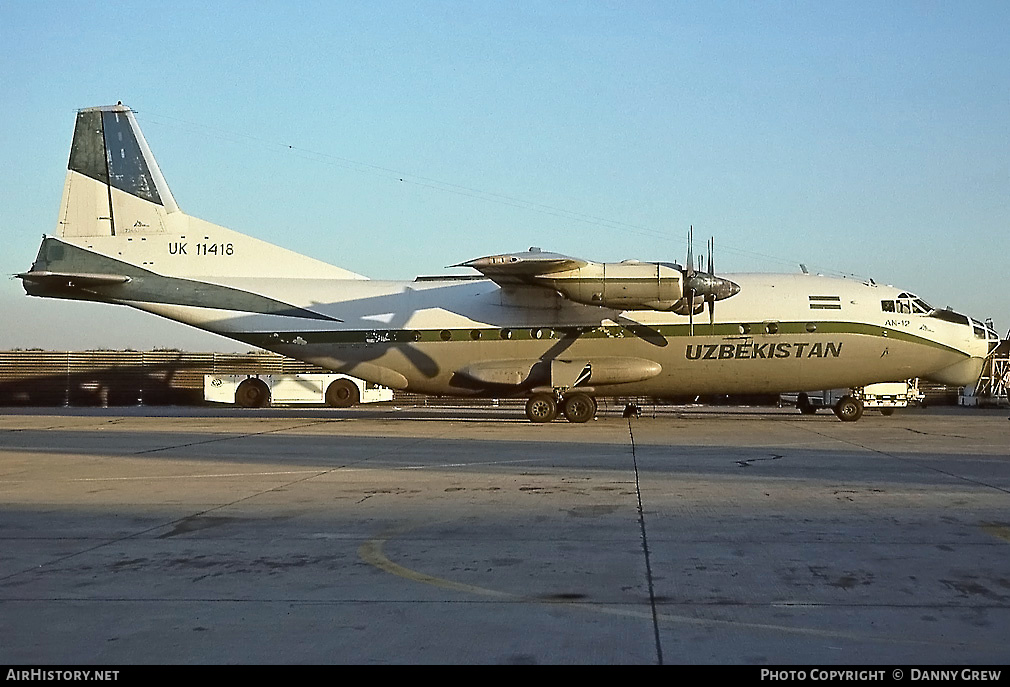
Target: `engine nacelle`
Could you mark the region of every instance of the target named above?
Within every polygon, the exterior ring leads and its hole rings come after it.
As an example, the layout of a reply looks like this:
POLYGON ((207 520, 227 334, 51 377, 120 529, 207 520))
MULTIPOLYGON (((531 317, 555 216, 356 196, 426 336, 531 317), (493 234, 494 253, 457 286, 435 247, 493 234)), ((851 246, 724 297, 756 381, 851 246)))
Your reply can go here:
POLYGON ((683 298, 683 275, 679 269, 664 264, 627 261, 619 263, 591 263, 583 267, 533 277, 536 283, 553 288, 566 298, 579 303, 625 310, 643 309, 670 310, 683 298))

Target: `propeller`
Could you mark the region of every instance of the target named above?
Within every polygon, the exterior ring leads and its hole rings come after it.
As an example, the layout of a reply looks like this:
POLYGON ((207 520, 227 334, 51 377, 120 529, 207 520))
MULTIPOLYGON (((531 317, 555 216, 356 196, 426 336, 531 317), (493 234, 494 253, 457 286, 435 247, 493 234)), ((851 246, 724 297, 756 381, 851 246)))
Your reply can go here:
POLYGON ((714 237, 709 239, 707 246, 707 270, 703 269, 704 261, 704 256, 698 256, 698 267, 694 268, 693 243, 693 225, 689 228, 686 266, 683 271, 684 281, 684 290, 691 335, 694 334, 693 316, 695 311, 695 299, 700 296, 703 302, 703 307, 708 306, 710 326, 714 332, 714 318, 715 302, 732 296, 739 292, 740 288, 737 284, 727 279, 716 277, 714 270, 714 237))

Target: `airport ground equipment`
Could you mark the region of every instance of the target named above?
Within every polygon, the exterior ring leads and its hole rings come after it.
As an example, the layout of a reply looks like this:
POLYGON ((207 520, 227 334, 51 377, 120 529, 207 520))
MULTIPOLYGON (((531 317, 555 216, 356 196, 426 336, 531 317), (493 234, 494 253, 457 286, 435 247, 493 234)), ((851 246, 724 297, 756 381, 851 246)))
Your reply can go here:
MULTIPOLYGON (((795 405, 803 414, 815 414, 819 409, 830 408, 842 421, 854 421, 860 418, 864 410, 878 410, 882 415, 889 416, 898 408, 903 408, 921 403, 924 397, 918 388, 918 379, 912 379, 901 382, 883 382, 855 388, 802 392, 795 395, 795 405)), ((793 395, 787 395, 783 398, 788 398, 793 395)))
POLYGON ((216 374, 204 375, 204 397, 208 402, 231 403, 244 407, 265 407, 270 405, 325 404, 332 407, 345 408, 362 403, 370 403, 393 400, 393 390, 346 375, 336 374, 307 374, 268 375, 216 374))
POLYGON ((993 347, 984 362, 979 379, 975 385, 964 387, 959 395, 958 401, 959 405, 975 407, 997 407, 1010 404, 1010 331, 1006 338, 993 347))

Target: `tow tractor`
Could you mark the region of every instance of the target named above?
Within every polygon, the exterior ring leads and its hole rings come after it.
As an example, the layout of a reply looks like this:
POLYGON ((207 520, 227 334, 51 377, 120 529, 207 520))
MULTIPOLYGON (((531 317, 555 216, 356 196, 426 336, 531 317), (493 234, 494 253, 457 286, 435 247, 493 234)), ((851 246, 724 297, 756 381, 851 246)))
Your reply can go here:
POLYGON ((891 416, 897 408, 903 408, 921 403, 925 396, 918 390, 918 378, 901 382, 883 382, 856 388, 801 392, 795 395, 795 406, 804 414, 813 414, 822 409, 829 408, 843 421, 857 421, 865 410, 877 410, 884 416, 891 416))

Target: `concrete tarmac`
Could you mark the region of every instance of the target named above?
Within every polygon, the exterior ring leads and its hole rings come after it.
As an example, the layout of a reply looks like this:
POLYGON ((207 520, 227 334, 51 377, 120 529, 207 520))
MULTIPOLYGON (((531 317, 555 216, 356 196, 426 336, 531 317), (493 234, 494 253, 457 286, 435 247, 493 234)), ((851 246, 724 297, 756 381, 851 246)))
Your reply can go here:
POLYGON ((347 410, 158 408, 0 410, 0 664, 109 666, 151 664, 504 664, 993 665, 1010 660, 1010 426, 1006 411, 949 408, 911 409, 886 418, 870 411, 858 423, 841 423, 828 412, 806 417, 791 409, 674 407, 629 420, 613 408, 588 424, 528 424, 520 410, 373 406, 347 410))

